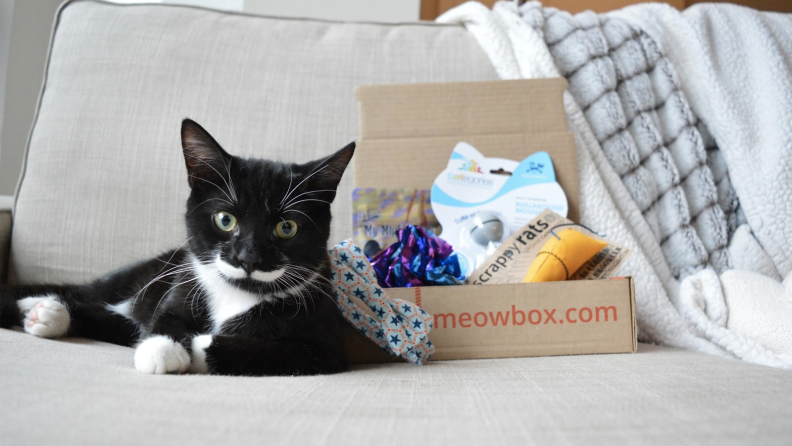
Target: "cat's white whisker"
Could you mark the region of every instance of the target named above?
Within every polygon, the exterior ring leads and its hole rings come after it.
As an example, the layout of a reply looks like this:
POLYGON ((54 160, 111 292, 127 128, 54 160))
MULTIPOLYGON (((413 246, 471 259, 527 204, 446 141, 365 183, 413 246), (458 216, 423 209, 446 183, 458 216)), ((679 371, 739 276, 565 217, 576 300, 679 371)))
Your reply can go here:
POLYGON ((298 309, 294 316, 299 312, 299 306, 301 305, 306 306, 306 299, 303 293, 305 290, 304 286, 299 283, 297 279, 288 276, 283 278, 287 283, 291 283, 290 288, 294 294, 289 294, 297 298, 298 309))
POLYGON ((314 171, 299 183, 298 184, 284 199, 283 201, 285 201, 288 197, 292 193, 298 189, 301 184, 302 184, 313 176, 329 166, 329 164, 326 164, 319 169, 314 171))
MULTIPOLYGON (((198 279, 197 275, 193 275, 193 279, 188 280, 177 283, 167 290, 160 299, 152 314, 152 321, 156 313, 157 309, 164 298, 167 297, 170 292, 181 285, 189 283, 198 279)), ((194 272, 194 268, 192 264, 183 264, 181 269, 168 275, 178 274, 179 273, 194 272)), ((134 308, 134 304, 136 301, 135 299, 132 304, 132 308, 134 308)), ((185 297, 189 297, 189 293, 185 297)), ((155 280, 159 280, 156 277, 155 280)), ((153 280, 150 284, 154 282, 153 280)), ((146 288, 149 286, 147 284, 146 288)))
POLYGON ((292 181, 293 179, 293 174, 292 169, 290 164, 289 166, 289 174, 290 174, 289 178, 290 180, 288 188, 287 186, 287 191, 278 205, 282 205, 284 201, 291 192, 292 181))
MULTIPOLYGON (((306 287, 310 285, 310 280, 306 280, 300 283, 302 285, 299 291, 300 297, 303 305, 307 310, 308 306, 308 301, 310 297, 312 302, 313 302, 310 291, 306 287)), ((292 279, 295 280, 300 280, 298 279, 292 279)))
POLYGON ((300 265, 288 264, 287 263, 286 267, 291 268, 297 270, 301 270, 306 272, 310 274, 315 274, 315 278, 318 279, 323 280, 330 285, 333 286, 334 284, 332 281, 318 273, 318 272, 309 268, 300 265))
POLYGON ((186 294, 184 300, 187 301, 189 300, 189 306, 191 314, 194 320, 198 321, 195 314, 195 300, 199 293, 203 291, 201 281, 196 281, 191 288, 186 294))
POLYGON ((292 203, 289 207, 285 208, 288 209, 293 206, 300 203, 304 202, 313 201, 325 203, 329 205, 331 205, 331 203, 327 201, 323 200, 315 199, 305 199, 292 203))
MULTIPOLYGON (((318 279, 325 280, 328 284, 332 286, 332 282, 317 272, 301 266, 289 264, 287 267, 287 274, 291 279, 296 280, 300 283, 302 288, 311 287, 315 290, 328 297, 333 298, 321 287, 313 282, 318 279), (310 274, 306 279, 297 273, 302 270, 310 274), (292 267, 293 271, 288 270, 292 267)), ((308 292, 308 297, 311 297, 311 302, 315 304, 312 294, 308 292)), ((306 305, 307 307, 307 300, 306 305)))
MULTIPOLYGON (((303 282, 308 286, 312 288, 316 291, 329 298, 332 300, 336 299, 334 297, 318 284, 314 283, 314 280, 319 279, 324 280, 332 289, 333 283, 324 277, 317 273, 313 273, 315 274, 311 279, 303 282)), ((311 297, 311 301, 315 307, 315 302, 313 298, 313 295, 309 293, 309 297, 311 297)))
MULTIPOLYGON (((332 287, 334 285, 333 282, 328 279, 317 272, 306 268, 302 268, 305 272, 309 273, 309 277, 305 281, 306 286, 313 286, 326 295, 328 294, 320 287, 313 282, 319 280, 323 281, 332 287)), ((296 265, 291 266, 299 271, 300 267, 296 265)))
POLYGON ((231 193, 236 203, 237 201, 238 203, 238 199, 233 181, 230 170, 231 165, 234 159, 228 160, 230 161, 226 165, 224 160, 224 165, 225 165, 228 177, 228 185, 231 193))
POLYGON ((198 279, 196 276, 191 279, 179 282, 174 285, 165 292, 159 300, 152 313, 150 321, 152 323, 157 314, 157 311, 162 301, 166 299, 170 294, 172 290, 180 286, 194 281, 198 279))
MULTIPOLYGON (((275 296, 282 299, 287 298, 291 294, 299 291, 305 287, 305 282, 295 282, 291 284, 279 294, 275 296)), ((285 281, 293 277, 291 272, 287 272, 282 276, 278 279, 282 279, 285 281)), ((299 279, 304 280, 304 277, 299 279)))
POLYGON ((317 224, 316 224, 312 218, 305 213, 299 210, 293 209, 288 209, 284 211, 282 211, 283 213, 292 212, 297 212, 303 215, 311 221, 318 230, 319 228, 317 224))
MULTIPOLYGON (((286 303, 286 298, 292 296, 291 294, 286 294, 282 287, 280 285, 281 280, 285 286, 286 284, 287 290, 293 286, 292 282, 285 276, 283 276, 278 278, 274 283, 275 286, 277 286, 278 290, 275 296, 280 298, 282 303, 285 309, 286 303)), ((297 315, 300 311, 300 302, 298 296, 297 301, 297 311, 292 315, 290 319, 297 315)))
POLYGON ((180 251, 182 247, 188 243, 194 236, 190 236, 175 249, 167 261, 166 264, 170 264, 171 260, 173 260, 174 256, 180 251))
MULTIPOLYGON (((226 187, 233 197, 233 199, 229 196, 228 198, 234 202, 238 202, 236 195, 232 187, 226 179, 209 163, 202 158, 189 155, 188 157, 195 159, 199 161, 207 166, 215 172, 221 179, 225 183, 226 187)), ((225 164, 225 160, 222 160, 227 170, 228 174, 229 181, 231 181, 230 172, 229 166, 225 164)), ((188 150, 195 148, 191 146, 184 149, 188 150)))
POLYGON ((291 271, 287 271, 281 279, 288 286, 277 296, 282 299, 286 299, 289 297, 295 297, 298 301, 298 306, 304 299, 303 292, 305 289, 305 279, 301 277, 296 279, 291 271))
POLYGON ((195 177, 193 178, 210 184, 214 186, 224 194, 229 200, 233 201, 233 200, 230 195, 219 186, 213 182, 200 177, 195 177))
POLYGON ((164 278, 189 271, 190 266, 186 264, 182 264, 173 267, 158 275, 153 279, 141 288, 136 294, 131 297, 132 301, 131 308, 133 311, 139 297, 145 296, 145 293, 151 285, 164 278))
POLYGON ((222 198, 220 198, 214 197, 216 198, 212 198, 205 200, 197 205, 185 215, 189 216, 193 211, 194 211, 207 202, 216 200, 221 201, 229 205, 229 206, 233 206, 234 204, 229 201, 222 198))
POLYGON ((313 193, 330 192, 335 192, 335 190, 330 190, 324 189, 326 190, 318 190, 308 191, 298 195, 290 199, 287 203, 283 205, 287 207, 293 202, 297 199, 305 195, 313 193))

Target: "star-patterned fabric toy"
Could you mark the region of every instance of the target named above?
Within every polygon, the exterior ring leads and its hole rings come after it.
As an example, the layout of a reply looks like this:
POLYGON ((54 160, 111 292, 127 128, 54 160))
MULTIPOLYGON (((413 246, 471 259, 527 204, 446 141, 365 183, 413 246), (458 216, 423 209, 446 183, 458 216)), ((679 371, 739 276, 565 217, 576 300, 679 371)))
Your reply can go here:
POLYGON ((435 350, 427 335, 433 327, 433 317, 416 304, 399 299, 391 299, 378 284, 376 273, 361 249, 349 239, 340 243, 328 251, 331 263, 331 279, 335 286, 334 299, 343 316, 364 335, 386 351, 420 366, 429 359, 435 350), (352 296, 359 298, 370 308, 374 316, 371 316, 351 299, 352 296))

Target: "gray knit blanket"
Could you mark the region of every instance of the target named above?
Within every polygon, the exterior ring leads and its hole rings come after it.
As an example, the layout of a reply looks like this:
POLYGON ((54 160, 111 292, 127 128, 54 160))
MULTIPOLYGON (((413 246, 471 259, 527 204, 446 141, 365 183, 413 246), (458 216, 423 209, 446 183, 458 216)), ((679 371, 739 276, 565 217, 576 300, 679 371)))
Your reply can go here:
POLYGON ((716 143, 692 111, 680 86, 674 68, 652 39, 623 20, 600 16, 588 10, 574 16, 554 8, 542 8, 539 2, 530 2, 519 10, 520 16, 543 37, 558 68, 569 83, 569 91, 582 109, 606 157, 629 191, 652 230, 675 277, 683 278, 711 265, 720 273, 732 267, 727 249, 729 239, 741 220, 739 202, 729 180, 728 171, 716 143))

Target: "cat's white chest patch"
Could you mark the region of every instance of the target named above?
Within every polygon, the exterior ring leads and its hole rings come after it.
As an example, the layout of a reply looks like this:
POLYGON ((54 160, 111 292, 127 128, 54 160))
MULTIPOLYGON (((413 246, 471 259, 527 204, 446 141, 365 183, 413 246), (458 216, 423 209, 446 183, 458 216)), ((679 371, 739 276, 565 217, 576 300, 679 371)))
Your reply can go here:
POLYGON ((194 268, 206 296, 210 317, 212 321, 212 333, 219 333, 224 323, 230 319, 246 312, 259 303, 272 300, 272 296, 254 294, 238 288, 230 284, 224 280, 217 269, 210 266, 202 265, 197 259, 193 259, 194 268))

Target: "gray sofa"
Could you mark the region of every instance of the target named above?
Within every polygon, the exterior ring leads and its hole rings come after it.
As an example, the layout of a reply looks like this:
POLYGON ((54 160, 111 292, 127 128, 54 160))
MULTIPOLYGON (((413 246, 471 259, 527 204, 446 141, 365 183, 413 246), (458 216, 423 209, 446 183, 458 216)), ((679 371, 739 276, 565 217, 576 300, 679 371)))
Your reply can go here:
MULTIPOLYGON (((335 150, 357 137, 358 116, 352 88, 360 84, 427 82, 496 79, 496 74, 475 41, 462 28, 430 24, 358 24, 256 17, 184 7, 153 5, 116 5, 86 0, 65 3, 57 17, 45 80, 13 213, 0 211, 0 273, 17 282, 81 282, 183 242, 182 214, 188 190, 179 143, 179 122, 189 116, 202 124, 234 154, 304 161, 335 150)), ((248 378, 144 375, 132 368, 132 349, 81 339, 43 340, 12 330, 0 330, 0 445, 51 444, 357 444, 792 444, 792 376, 788 372, 672 349, 641 344, 637 354, 439 362, 420 367, 403 364, 361 365, 342 375, 292 378, 248 378)), ((334 207, 333 240, 349 237, 351 176, 347 174, 334 207)))

